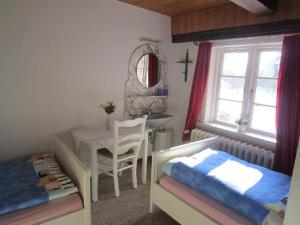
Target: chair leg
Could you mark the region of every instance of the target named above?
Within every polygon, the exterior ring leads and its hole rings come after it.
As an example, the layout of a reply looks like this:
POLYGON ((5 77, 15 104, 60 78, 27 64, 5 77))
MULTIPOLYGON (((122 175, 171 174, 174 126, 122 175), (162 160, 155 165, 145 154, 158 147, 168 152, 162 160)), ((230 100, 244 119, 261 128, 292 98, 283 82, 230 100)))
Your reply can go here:
MULTIPOLYGON (((120 162, 119 164, 119 168, 123 168, 124 166, 124 162, 120 162)), ((124 171, 121 171, 117 174, 120 176, 122 176, 123 172, 124 171)))
POLYGON ((137 188, 137 159, 133 159, 132 164, 133 162, 132 173, 133 187, 133 188, 137 188))
POLYGON ((113 170, 113 180, 114 184, 115 196, 118 197, 119 197, 120 193, 119 195, 119 188, 118 177, 117 166, 115 163, 113 170))

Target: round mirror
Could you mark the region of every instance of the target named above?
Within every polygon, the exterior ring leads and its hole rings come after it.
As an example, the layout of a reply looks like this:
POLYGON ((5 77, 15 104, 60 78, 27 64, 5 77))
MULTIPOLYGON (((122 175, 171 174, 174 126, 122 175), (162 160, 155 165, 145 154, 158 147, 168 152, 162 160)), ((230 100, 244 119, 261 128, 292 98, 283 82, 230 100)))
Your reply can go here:
POLYGON ((151 53, 150 54, 146 54, 141 57, 138 62, 137 67, 137 76, 140 83, 144 86, 148 88, 148 87, 152 87, 156 85, 160 80, 160 63, 156 55, 151 53))

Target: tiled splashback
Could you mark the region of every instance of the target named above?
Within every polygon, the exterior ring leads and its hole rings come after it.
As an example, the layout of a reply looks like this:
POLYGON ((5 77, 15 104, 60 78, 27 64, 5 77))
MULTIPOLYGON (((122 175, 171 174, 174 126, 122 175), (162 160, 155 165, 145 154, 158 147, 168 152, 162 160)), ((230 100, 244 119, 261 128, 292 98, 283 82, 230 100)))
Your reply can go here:
POLYGON ((131 97, 126 97, 126 101, 127 109, 129 115, 142 115, 150 112, 151 113, 161 113, 166 111, 167 105, 167 97, 165 96, 129 96, 131 97))

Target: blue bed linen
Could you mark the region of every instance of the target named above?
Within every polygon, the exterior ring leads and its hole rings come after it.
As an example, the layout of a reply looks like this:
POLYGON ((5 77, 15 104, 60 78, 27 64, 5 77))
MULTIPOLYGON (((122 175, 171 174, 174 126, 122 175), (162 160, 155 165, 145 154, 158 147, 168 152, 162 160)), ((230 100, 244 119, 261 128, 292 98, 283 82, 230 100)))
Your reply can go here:
POLYGON ((32 165, 33 164, 27 163, 28 162, 24 159, 17 159, 19 160, 15 160, 0 164, 0 196, 2 193, 6 193, 9 191, 13 191, 16 189, 20 189, 28 187, 26 186, 31 186, 36 183, 38 178, 32 165))
POLYGON ((174 179, 188 186, 193 189, 209 196, 247 217, 258 225, 262 225, 269 212, 265 205, 279 201, 289 193, 291 177, 270 170, 260 166, 255 165, 239 159, 225 152, 207 149, 191 157, 184 157, 173 159, 163 166, 162 170, 174 179))
POLYGON ((38 187, 39 178, 36 174, 33 166, 30 162, 29 164, 26 159, 19 159, 0 164, 0 215, 11 212, 21 209, 34 206, 39 204, 44 203, 49 201, 49 196, 47 192, 44 187, 38 187))

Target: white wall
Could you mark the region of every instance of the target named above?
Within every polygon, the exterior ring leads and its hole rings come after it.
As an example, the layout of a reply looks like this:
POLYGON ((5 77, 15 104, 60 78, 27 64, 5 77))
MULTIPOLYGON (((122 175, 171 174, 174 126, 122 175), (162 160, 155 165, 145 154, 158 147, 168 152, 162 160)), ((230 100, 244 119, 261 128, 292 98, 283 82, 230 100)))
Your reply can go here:
MULTIPOLYGON (((185 84, 180 73, 184 66, 175 64, 179 71, 173 71, 171 60, 175 61, 185 54, 184 50, 176 52, 174 58, 169 59, 170 35, 170 18, 165 16, 111 0, 28 0, 24 1, 14 0, 0 0, 0 7, 0 161, 47 149, 49 137, 56 133, 74 127, 98 123, 104 123, 105 113, 95 108, 97 103, 112 100, 116 102, 118 106, 116 116, 123 116, 124 98, 124 87, 127 76, 128 65, 130 54, 140 44, 139 37, 147 37, 161 40, 160 46, 167 56, 170 68, 168 75, 171 90, 170 109, 182 114, 181 109, 186 105, 176 105, 176 98, 182 94, 189 95, 189 84, 185 84), (176 92, 177 88, 183 92, 176 92)), ((175 124, 181 124, 177 116, 175 124)))
POLYGON ((287 206, 287 212, 284 221, 284 225, 295 225, 299 224, 299 215, 300 195, 299 187, 300 185, 300 137, 299 139, 297 153, 294 166, 290 192, 288 197, 289 197, 288 203, 287 206))
POLYGON ((178 44, 172 43, 168 60, 168 73, 169 91, 168 112, 173 115, 175 115, 174 119, 167 126, 172 129, 174 137, 173 140, 173 144, 176 145, 180 144, 183 130, 188 109, 190 95, 192 83, 193 81, 194 71, 197 59, 198 47, 191 43, 186 43, 178 44), (185 59, 187 49, 189 49, 189 56, 193 63, 188 65, 188 76, 186 84, 184 78, 184 74, 182 73, 185 69, 185 64, 177 63, 175 62, 185 59))

